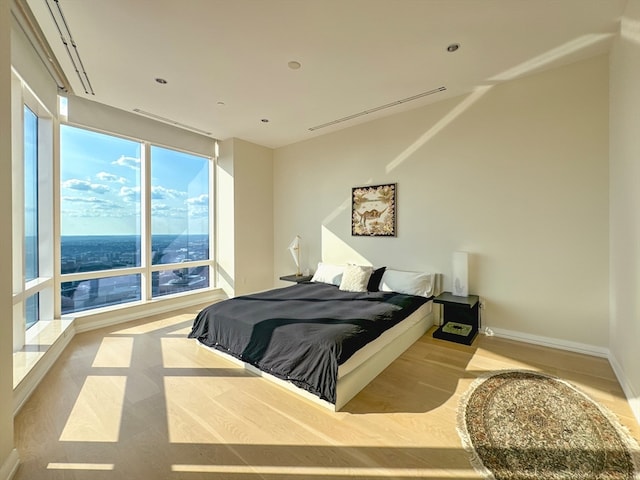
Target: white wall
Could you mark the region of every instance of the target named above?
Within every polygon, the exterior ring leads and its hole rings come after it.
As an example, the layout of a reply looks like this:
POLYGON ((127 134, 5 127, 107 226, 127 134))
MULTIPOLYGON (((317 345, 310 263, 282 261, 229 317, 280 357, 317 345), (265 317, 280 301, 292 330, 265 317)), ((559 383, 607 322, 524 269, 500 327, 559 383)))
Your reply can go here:
POLYGON ((274 243, 275 278, 295 268, 285 247, 297 232, 303 238, 303 266, 313 269, 318 261, 353 261, 401 269, 428 270, 444 273, 444 288, 451 288, 451 253, 459 249, 470 252, 470 291, 487 299, 483 324, 496 329, 558 340, 605 353, 608 341, 608 58, 603 56, 491 87, 480 87, 474 94, 445 101, 274 150, 274 243), (357 238, 350 235, 350 194, 353 186, 397 182, 397 238, 357 238))
POLYGON ((610 347, 614 366, 624 380, 623 386, 639 421, 640 417, 640 349, 637 344, 640 334, 640 228, 640 129, 638 121, 640 117, 640 31, 640 0, 630 0, 621 22, 621 34, 616 41, 611 53, 610 70, 611 85, 610 94, 610 273, 611 277, 610 288, 611 303, 610 314, 610 347))
POLYGON ((234 138, 220 142, 220 151, 216 166, 215 188, 216 192, 216 211, 215 215, 216 233, 216 262, 217 278, 216 285, 222 288, 229 297, 234 296, 235 280, 235 224, 234 161, 234 138))
POLYGON ((273 151, 269 148, 261 146, 242 140, 236 139, 234 149, 236 236, 235 250, 236 258, 236 266, 235 291, 236 295, 267 289, 272 286, 273 270, 273 196, 272 192, 273 180, 273 151))
MULTIPOLYGON (((18 457, 13 440, 13 408, 12 301, 12 287, 11 262, 5 262, 5 268, 0 276, 0 480, 9 478, 17 467, 18 457)), ((11 225, 12 213, 10 206, 12 198, 11 151, 11 63, 10 40, 10 9, 8 0, 0 0, 0 205, 6 206, 0 210, 0 224, 11 225)), ((4 252, 11 252, 12 233, 10 228, 2 228, 0 232, 0 242, 3 246, 4 252)))
POLYGON ((231 138, 220 143, 220 155, 216 172, 217 206, 217 243, 218 279, 219 284, 229 296, 239 295, 266 289, 273 285, 273 150, 243 140, 231 138))

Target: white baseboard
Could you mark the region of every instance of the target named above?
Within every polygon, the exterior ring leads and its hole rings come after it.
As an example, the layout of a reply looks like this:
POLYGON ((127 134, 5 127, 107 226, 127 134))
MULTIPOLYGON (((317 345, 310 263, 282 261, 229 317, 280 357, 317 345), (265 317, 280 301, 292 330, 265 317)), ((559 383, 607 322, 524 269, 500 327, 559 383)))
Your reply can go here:
POLYGON ((19 466, 20 460, 17 449, 13 449, 6 460, 0 466, 0 480, 11 480, 15 474, 19 466))
POLYGON ((640 395, 636 393, 626 377, 622 368, 615 357, 609 349, 602 347, 559 339, 534 335, 502 329, 486 327, 495 336, 553 348, 605 358, 608 360, 613 370, 637 421, 640 425, 640 395))
POLYGON ((608 358, 616 376, 623 390, 634 415, 638 423, 640 424, 640 396, 626 379, 624 371, 614 355, 610 354, 608 358))
POLYGON ((608 348, 575 342, 549 337, 535 335, 508 330, 490 327, 482 328, 482 334, 487 330, 492 332, 497 337, 520 341, 527 343, 579 353, 605 358, 609 358, 609 352, 608 348))

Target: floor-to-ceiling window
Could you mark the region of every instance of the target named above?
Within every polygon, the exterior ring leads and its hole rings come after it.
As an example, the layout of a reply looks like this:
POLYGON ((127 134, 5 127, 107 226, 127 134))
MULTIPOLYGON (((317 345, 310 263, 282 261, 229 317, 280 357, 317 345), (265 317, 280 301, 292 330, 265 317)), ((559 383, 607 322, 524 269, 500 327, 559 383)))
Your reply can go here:
POLYGON ((60 129, 60 186, 61 304, 62 314, 141 300, 141 188, 141 159, 143 145, 139 142, 74 127, 62 125, 60 129))
POLYGON ((152 262, 154 266, 152 296, 156 297, 183 291, 187 291, 209 286, 210 268, 206 262, 210 259, 209 252, 209 230, 210 220, 209 197, 210 172, 208 160, 198 156, 156 146, 151 146, 151 238, 152 262), (177 269, 175 264, 180 264, 177 269))
POLYGON ((154 145, 145 142, 62 124, 60 130, 60 222, 61 314, 149 300, 158 297, 209 287, 210 257, 210 199, 212 159, 154 145))
POLYGON ((15 70, 12 79, 12 252, 14 351, 21 350, 50 321, 64 315, 180 297, 213 286, 213 240, 212 236, 213 158, 198 154, 151 142, 59 122, 15 70))
POLYGON ((15 72, 12 79, 12 195, 13 199, 12 240, 12 259, 14 330, 14 349, 20 349, 25 343, 27 331, 41 321, 51 320, 54 315, 53 291, 54 285, 53 250, 53 149, 54 126, 53 116, 15 72))
MULTIPOLYGON (((39 217, 38 200, 38 117, 26 104, 23 111, 24 117, 24 140, 23 144, 24 170, 24 236, 23 240, 24 250, 24 274, 26 283, 38 279, 39 269, 38 221, 39 217)), ((25 298, 25 316, 26 328, 30 327, 39 320, 39 292, 25 298)))

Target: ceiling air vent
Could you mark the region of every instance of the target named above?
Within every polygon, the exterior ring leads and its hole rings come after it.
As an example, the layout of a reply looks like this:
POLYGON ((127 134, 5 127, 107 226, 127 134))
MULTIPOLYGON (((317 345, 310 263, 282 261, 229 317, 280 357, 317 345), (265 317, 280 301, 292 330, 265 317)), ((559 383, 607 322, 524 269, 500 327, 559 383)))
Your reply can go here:
POLYGON ((208 132, 195 127, 190 126, 170 119, 153 113, 142 110, 136 107, 133 111, 141 115, 172 125, 204 135, 211 136, 213 132, 208 132))
POLYGON ((51 76, 56 83, 59 90, 65 92, 72 92, 71 85, 62 68, 59 64, 51 48, 37 22, 31 10, 25 0, 14 0, 12 3, 12 13, 18 24, 36 53, 51 76))
POLYGON ((59 0, 46 0, 47 6, 60 35, 61 40, 65 48, 73 67, 86 94, 96 95, 95 94, 81 58, 76 44, 74 40, 64 14, 60 5, 59 0))
POLYGON ((442 86, 413 96, 402 99, 376 107, 354 114, 341 118, 319 125, 309 128, 308 131, 313 131, 350 120, 372 113, 408 102, 446 90, 446 87, 442 86))

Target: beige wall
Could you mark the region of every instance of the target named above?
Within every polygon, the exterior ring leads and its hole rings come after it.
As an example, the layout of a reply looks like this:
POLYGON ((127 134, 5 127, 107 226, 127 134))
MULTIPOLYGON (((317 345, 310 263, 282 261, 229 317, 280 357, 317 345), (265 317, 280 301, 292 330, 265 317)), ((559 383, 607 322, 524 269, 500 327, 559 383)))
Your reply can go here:
POLYGON ((235 242, 236 262, 235 291, 236 295, 267 289, 272 286, 273 270, 273 197, 272 193, 273 177, 273 150, 245 141, 236 139, 234 148, 236 236, 235 242))
POLYGON ((234 138, 220 142, 220 150, 216 166, 216 211, 215 215, 216 233, 216 258, 217 280, 216 285, 222 288, 228 296, 234 296, 235 280, 235 222, 234 177, 234 138))
POLYGON ((640 0, 630 0, 621 22, 621 34, 615 43, 611 53, 610 136, 610 269, 611 273, 610 292, 611 300, 610 347, 614 366, 630 400, 636 416, 640 420, 640 349, 637 344, 640 334, 640 219, 640 128, 638 122, 640 115, 640 29, 640 0))
POLYGON ((220 156, 217 163, 216 179, 217 199, 217 241, 218 283, 230 297, 269 288, 273 285, 273 150, 240 139, 228 139, 220 143, 220 156))
MULTIPOLYGON (((13 396, 12 315, 12 285, 11 262, 5 262, 3 271, 0 277, 0 479, 4 480, 9 477, 16 465, 17 457, 13 442, 13 396)), ((0 0, 0 204, 6 206, 0 210, 0 222, 4 225, 11 225, 12 212, 10 207, 12 198, 11 193, 11 75, 10 36, 9 19, 10 13, 8 0, 0 0)), ((0 241, 5 253, 11 252, 12 238, 11 228, 2 228, 0 232, 0 241)))
POLYGON ((608 58, 603 56, 491 87, 479 88, 474 94, 444 101, 275 150, 274 179, 274 277, 291 272, 294 267, 286 247, 295 233, 303 236, 303 267, 314 268, 318 261, 352 261, 403 269, 436 271, 444 275, 444 288, 451 288, 451 254, 458 249, 470 252, 470 291, 486 298, 484 325, 504 334, 516 333, 531 339, 555 342, 605 354, 608 340, 608 58), (350 195, 352 186, 382 183, 398 183, 398 234, 396 238, 357 238, 350 235, 350 195))

